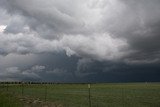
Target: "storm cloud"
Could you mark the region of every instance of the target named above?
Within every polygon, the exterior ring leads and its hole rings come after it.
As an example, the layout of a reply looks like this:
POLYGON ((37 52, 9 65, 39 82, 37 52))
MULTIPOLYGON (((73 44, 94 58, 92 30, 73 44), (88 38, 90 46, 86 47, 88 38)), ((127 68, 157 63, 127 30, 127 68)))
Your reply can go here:
MULTIPOLYGON (((141 81, 148 81, 153 80, 147 77, 150 74, 156 75, 155 81, 158 75, 160 76, 158 71, 160 62, 160 10, 160 0, 90 0, 46 0, 48 1, 40 0, 1 0, 0 3, 0 75, 3 80, 9 80, 12 74, 13 79, 21 80, 34 79, 46 81, 97 81, 119 81, 123 80, 127 82, 128 76, 132 75, 136 78, 135 74, 139 75, 139 78, 144 77, 146 78, 141 81), (14 77, 14 74, 19 74, 19 77, 14 77), (26 77, 24 73, 28 73, 26 77), (38 69, 38 73, 35 69, 38 69), (20 78, 25 77, 27 78, 20 78)), ((136 80, 132 78, 134 82, 136 80)))

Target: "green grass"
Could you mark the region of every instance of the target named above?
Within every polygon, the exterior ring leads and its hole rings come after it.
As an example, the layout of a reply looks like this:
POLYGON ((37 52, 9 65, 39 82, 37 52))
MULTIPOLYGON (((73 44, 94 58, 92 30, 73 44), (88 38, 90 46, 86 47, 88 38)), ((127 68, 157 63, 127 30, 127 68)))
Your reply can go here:
POLYGON ((15 99, 15 98, 11 93, 7 92, 0 92, 0 107, 21 107, 22 106, 22 102, 21 104, 19 100, 18 102, 18 99, 15 99))
MULTIPOLYGON (((121 83, 113 84, 108 83, 104 84, 92 84, 91 87, 91 101, 92 107, 160 107, 160 83, 123 83, 125 84, 121 83)), ((47 94, 46 99, 47 97, 47 102, 53 102, 53 103, 58 105, 59 104, 63 107, 89 107, 88 98, 88 89, 87 84, 57 84, 47 85, 43 84, 33 85, 29 85, 25 84, 22 89, 22 85, 9 85, 8 87, 8 92, 12 93, 11 95, 21 96, 23 97, 27 96, 31 98, 38 98, 43 101, 45 101, 45 96, 46 88, 47 86, 47 94)), ((5 102, 8 100, 6 96, 1 93, 0 96, 0 101, 4 103, 5 102), (1 96, 5 97, 6 101, 1 101, 1 96)), ((2 88, 5 89, 7 90, 7 86, 2 88)), ((0 107, 3 107, 1 102, 0 107)), ((13 98, 9 100, 12 102, 13 98)), ((7 92, 7 91, 3 91, 3 93, 7 92)), ((9 106, 4 106, 7 107, 11 107, 9 106)), ((14 106, 17 107, 19 106, 14 106)))

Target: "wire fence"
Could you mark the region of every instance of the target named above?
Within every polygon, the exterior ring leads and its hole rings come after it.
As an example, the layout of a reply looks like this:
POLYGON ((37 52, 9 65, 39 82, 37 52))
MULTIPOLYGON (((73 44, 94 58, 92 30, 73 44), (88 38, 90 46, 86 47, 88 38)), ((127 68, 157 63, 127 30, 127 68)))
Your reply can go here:
POLYGON ((0 85, 0 107, 160 107, 160 83, 121 83, 117 84, 113 83, 103 84, 65 84, 51 83, 43 82, 39 83, 33 82, 1 82, 0 85))

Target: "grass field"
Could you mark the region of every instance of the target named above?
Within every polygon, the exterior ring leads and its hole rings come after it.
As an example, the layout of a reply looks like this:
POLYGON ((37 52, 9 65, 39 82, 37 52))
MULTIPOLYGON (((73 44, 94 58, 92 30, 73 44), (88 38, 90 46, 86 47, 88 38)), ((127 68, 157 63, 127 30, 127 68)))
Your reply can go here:
MULTIPOLYGON (((0 89, 0 107, 89 107, 89 90, 87 84, 22 84, 9 84, 7 85, 1 84, 0 89)), ((160 107, 160 83, 108 83, 104 84, 91 84, 91 89, 90 87, 91 95, 91 107, 160 107)))

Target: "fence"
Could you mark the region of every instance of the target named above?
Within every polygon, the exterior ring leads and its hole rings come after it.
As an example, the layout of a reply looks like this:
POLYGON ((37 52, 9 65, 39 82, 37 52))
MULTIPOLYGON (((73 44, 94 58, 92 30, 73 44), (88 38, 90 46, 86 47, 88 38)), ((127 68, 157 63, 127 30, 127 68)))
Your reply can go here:
POLYGON ((0 85, 0 107, 13 107, 13 105, 15 105, 14 107, 22 107, 26 105, 29 107, 45 107, 43 106, 52 107, 118 107, 151 107, 159 107, 160 105, 160 84, 158 83, 130 83, 122 84, 124 83, 114 84, 109 83, 107 84, 75 84, 67 84, 49 83, 41 82, 43 83, 25 82, 1 82, 0 85))

